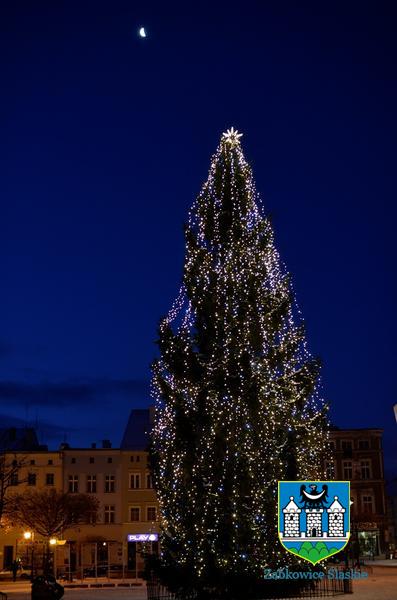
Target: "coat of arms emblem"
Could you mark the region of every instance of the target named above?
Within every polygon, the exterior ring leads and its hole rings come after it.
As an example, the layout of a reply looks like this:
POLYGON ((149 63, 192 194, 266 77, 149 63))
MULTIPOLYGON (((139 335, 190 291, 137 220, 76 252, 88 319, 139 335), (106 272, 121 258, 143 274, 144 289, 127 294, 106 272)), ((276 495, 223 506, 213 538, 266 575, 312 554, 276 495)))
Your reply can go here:
POLYGON ((280 542, 286 550, 315 565, 317 563, 341 551, 346 545, 350 536, 350 482, 346 481, 279 481, 278 492, 278 530, 280 542))

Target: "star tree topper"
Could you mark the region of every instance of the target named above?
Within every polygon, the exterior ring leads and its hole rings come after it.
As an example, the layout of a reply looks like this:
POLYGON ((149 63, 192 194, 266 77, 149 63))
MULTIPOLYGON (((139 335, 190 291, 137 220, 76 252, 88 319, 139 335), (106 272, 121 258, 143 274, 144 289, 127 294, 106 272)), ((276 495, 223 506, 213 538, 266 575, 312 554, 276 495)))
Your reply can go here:
POLYGON ((240 142, 240 138, 241 138, 243 134, 241 134, 236 130, 232 127, 222 134, 222 137, 225 142, 229 144, 233 147, 239 144, 240 142))

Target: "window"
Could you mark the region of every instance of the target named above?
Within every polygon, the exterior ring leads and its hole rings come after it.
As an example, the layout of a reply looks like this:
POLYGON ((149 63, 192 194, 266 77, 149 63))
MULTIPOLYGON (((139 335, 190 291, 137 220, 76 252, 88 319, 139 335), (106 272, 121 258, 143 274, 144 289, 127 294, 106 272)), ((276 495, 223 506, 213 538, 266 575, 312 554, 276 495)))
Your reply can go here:
POLYGON ((107 459, 107 463, 112 463, 113 462, 112 457, 108 457, 107 459))
POLYGON ((138 473, 130 473, 130 476, 129 489, 139 489, 140 487, 140 474, 138 473))
POLYGON ((110 524, 115 522, 115 506, 113 505, 105 505, 104 508, 104 523, 110 524))
POLYGON ((104 488, 105 493, 114 493, 115 491, 115 476, 113 475, 106 475, 105 478, 105 490, 104 488))
POLYGON ((134 462, 134 457, 132 454, 130 457, 130 462, 134 462))
POLYGON ((36 474, 34 473, 28 473, 28 475, 27 482, 28 486, 35 486, 36 484, 36 474))
POLYGON ((74 456, 72 459, 71 457, 71 462, 72 464, 76 464, 76 459, 74 456))
POLYGON ((48 465, 53 465, 53 460, 52 459, 48 459, 48 465))
POLYGON ((92 464, 96 461, 95 460, 94 457, 90 457, 89 459, 89 463, 92 464))
POLYGON ((331 450, 335 450, 335 443, 334 441, 330 441, 329 444, 329 446, 331 450))
POLYGON ((368 460, 360 460, 360 473, 361 479, 370 479, 371 477, 371 465, 370 460, 366 459, 368 460))
POLYGON ((137 455, 136 458, 136 462, 140 462, 140 455, 137 455))
POLYGON ((30 465, 35 465, 36 464, 34 459, 31 459, 30 461, 30 465))
POLYGON ((46 484, 47 486, 51 486, 54 485, 54 474, 52 473, 47 473, 46 476, 46 484))
POLYGON ((70 493, 77 493, 78 491, 79 486, 78 483, 78 475, 69 475, 68 481, 69 485, 68 484, 68 489, 70 493))
POLYGON ((97 488, 96 475, 87 475, 87 493, 95 493, 97 492, 97 488))
POLYGON ((130 507, 130 521, 135 522, 141 521, 140 520, 140 508, 138 507, 130 507))
POLYGON ((341 444, 342 450, 352 450, 353 446, 352 440, 342 440, 341 444))
POLYGON ((19 482, 18 477, 18 473, 16 472, 12 472, 10 478, 10 485, 13 486, 17 486, 19 482))
POLYGON ((156 507, 147 507, 147 521, 156 521, 156 507))
POLYGON ((369 440, 359 440, 358 445, 359 449, 362 450, 366 450, 370 449, 370 445, 369 440))
POLYGON ((148 489, 152 489, 153 487, 152 477, 150 473, 147 473, 146 476, 146 488, 148 489))
POLYGON ((325 466, 326 472, 326 476, 327 480, 334 480, 335 478, 335 465, 334 461, 326 461, 325 466))
POLYGON ((373 496, 371 495, 363 495, 362 498, 362 504, 363 512, 369 514, 375 513, 374 512, 374 507, 373 496))
POLYGON ((346 480, 351 480, 352 478, 353 471, 352 466, 352 462, 350 461, 343 461, 343 478, 346 480))

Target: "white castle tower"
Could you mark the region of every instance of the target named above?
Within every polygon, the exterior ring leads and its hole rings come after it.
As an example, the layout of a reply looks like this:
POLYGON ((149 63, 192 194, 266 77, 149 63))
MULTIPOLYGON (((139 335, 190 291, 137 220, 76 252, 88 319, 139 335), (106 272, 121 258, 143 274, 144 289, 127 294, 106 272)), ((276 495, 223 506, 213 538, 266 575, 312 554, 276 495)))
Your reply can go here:
POLYGON ((284 516, 284 537, 299 537, 300 533, 300 516, 301 510, 294 501, 293 496, 291 496, 290 501, 283 510, 284 516))
POLYGON ((335 496, 333 502, 327 510, 328 516, 328 537, 343 537, 344 533, 344 516, 345 510, 338 500, 338 496, 335 496))
POLYGON ((306 533, 307 537, 322 537, 322 518, 323 508, 317 508, 319 509, 314 508, 310 509, 305 509, 306 515, 306 533))

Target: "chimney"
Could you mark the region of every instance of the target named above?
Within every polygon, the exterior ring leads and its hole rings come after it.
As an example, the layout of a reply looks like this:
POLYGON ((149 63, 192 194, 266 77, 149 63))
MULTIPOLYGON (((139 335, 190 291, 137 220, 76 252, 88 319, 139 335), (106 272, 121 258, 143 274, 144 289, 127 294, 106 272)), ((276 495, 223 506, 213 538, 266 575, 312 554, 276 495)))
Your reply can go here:
POLYGON ((103 449, 107 449, 111 448, 112 445, 111 444, 110 440, 104 439, 106 440, 102 440, 102 447, 103 449))

